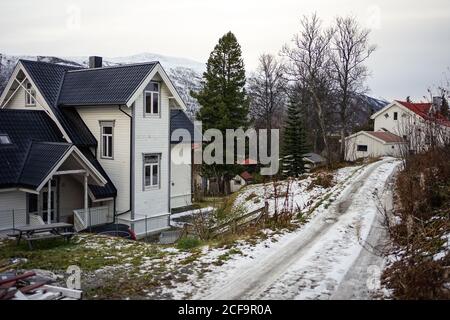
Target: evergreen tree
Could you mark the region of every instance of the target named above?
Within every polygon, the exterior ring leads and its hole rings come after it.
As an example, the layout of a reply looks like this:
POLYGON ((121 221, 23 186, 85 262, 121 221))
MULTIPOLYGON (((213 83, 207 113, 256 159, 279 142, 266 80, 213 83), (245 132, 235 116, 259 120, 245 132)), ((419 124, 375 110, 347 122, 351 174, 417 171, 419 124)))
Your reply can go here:
POLYGON ((287 110, 287 119, 285 124, 283 142, 283 174, 290 177, 297 177, 305 172, 304 162, 303 160, 304 154, 309 151, 306 140, 306 131, 305 131, 302 117, 299 104, 291 98, 287 110))
MULTIPOLYGON (((244 64, 242 57, 241 48, 235 36, 232 32, 227 32, 219 41, 211 53, 207 63, 207 71, 203 74, 202 89, 199 93, 191 92, 192 96, 197 99, 201 107, 195 117, 202 122, 204 130, 212 128, 220 130, 223 134, 225 145, 225 130, 228 129, 246 128, 248 124, 249 101, 246 94, 245 87, 246 80, 244 64)), ((239 166, 222 164, 204 168, 205 173, 208 177, 214 175, 219 181, 219 188, 222 193, 229 193, 229 182, 236 172, 239 171, 239 166)))
POLYGON ((445 94, 443 94, 442 97, 442 103, 440 112, 444 117, 449 118, 449 108, 448 101, 445 96, 445 94))

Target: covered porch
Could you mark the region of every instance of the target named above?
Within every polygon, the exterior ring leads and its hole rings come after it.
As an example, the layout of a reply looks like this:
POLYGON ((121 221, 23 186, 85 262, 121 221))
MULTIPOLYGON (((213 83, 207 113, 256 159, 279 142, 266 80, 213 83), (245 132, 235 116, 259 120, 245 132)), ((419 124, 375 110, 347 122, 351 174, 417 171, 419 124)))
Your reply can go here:
POLYGON ((9 207, 0 206, 0 230, 10 230, 20 226, 32 224, 48 224, 58 222, 63 222, 73 224, 76 231, 80 231, 96 225, 114 222, 114 198, 96 199, 90 190, 90 186, 103 186, 108 182, 90 162, 77 147, 70 144, 55 144, 41 143, 31 146, 27 160, 29 166, 25 166, 22 175, 23 183, 31 186, 35 184, 35 188, 21 188, 0 193, 0 199, 10 197, 9 207), (45 149, 53 149, 49 153, 41 152, 45 149), (44 160, 41 155, 45 155, 44 160))

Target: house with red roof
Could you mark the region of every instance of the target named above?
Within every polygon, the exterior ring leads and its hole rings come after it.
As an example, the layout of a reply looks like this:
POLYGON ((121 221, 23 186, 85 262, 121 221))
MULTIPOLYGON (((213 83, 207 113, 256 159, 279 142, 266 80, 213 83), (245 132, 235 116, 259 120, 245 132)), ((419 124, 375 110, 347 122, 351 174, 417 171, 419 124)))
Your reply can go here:
POLYGON ((414 103, 407 101, 401 101, 395 100, 371 116, 374 121, 374 131, 361 131, 351 135, 346 138, 346 160, 354 160, 360 158, 374 156, 399 156, 404 152, 414 152, 425 150, 432 144, 439 144, 450 141, 450 121, 440 113, 441 100, 435 98, 432 103, 414 103))
POLYGON ((235 192, 239 190, 246 185, 247 185, 253 182, 253 176, 247 171, 245 171, 238 175, 237 175, 231 180, 230 185, 231 192, 235 192))

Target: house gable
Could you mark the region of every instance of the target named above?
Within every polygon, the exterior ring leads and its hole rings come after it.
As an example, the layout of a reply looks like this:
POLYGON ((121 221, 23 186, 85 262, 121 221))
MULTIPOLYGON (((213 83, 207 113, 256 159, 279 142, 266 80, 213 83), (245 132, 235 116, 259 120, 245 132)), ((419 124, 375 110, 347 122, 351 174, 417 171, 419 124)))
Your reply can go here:
POLYGON ((127 106, 130 107, 142 93, 150 82, 156 77, 160 77, 161 79, 167 87, 169 91, 170 95, 169 94, 169 99, 173 98, 181 109, 186 110, 187 108, 184 102, 170 79, 165 71, 162 67, 159 62, 158 62, 148 75, 146 78, 129 98, 126 103, 127 106))

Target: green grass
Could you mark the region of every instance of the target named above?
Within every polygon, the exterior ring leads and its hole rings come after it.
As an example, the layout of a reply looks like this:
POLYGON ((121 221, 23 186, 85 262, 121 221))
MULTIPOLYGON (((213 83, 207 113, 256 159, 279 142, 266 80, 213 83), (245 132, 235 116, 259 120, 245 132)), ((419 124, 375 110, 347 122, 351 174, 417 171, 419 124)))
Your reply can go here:
POLYGON ((213 262, 213 264, 219 266, 223 264, 230 259, 231 259, 232 256, 238 254, 242 255, 242 251, 240 249, 234 248, 232 248, 225 253, 219 256, 216 261, 213 262))
POLYGON ((178 240, 177 244, 177 248, 181 250, 190 250, 199 246, 202 244, 201 240, 195 237, 189 236, 190 237, 185 237, 178 240))
POLYGON ((107 266, 122 265, 120 264, 128 263, 134 266, 141 264, 143 257, 152 258, 159 258, 165 254, 156 247, 151 245, 139 242, 134 242, 118 238, 112 238, 93 235, 84 235, 80 236, 76 236, 68 243, 63 240, 44 240, 35 242, 34 250, 30 250, 24 241, 17 246, 15 241, 9 240, 4 240, 0 242, 0 260, 6 260, 14 258, 21 258, 25 260, 18 266, 23 269, 43 269, 56 272, 60 271, 64 272, 69 265, 77 265, 84 271, 94 271, 107 266))

